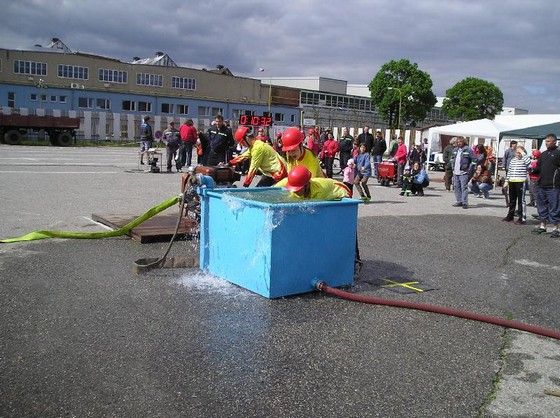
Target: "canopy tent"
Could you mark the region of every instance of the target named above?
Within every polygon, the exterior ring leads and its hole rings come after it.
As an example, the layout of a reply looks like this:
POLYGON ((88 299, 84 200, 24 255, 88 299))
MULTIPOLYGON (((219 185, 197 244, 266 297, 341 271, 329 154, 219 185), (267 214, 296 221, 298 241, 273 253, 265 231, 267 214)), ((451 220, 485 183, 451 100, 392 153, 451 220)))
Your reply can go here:
POLYGON ((500 145, 502 138, 517 138, 538 139, 540 145, 547 134, 553 133, 560 137, 560 114, 539 114, 535 115, 497 115, 494 120, 486 119, 482 119, 438 127, 429 128, 429 148, 430 152, 442 152, 441 135, 456 136, 461 136, 475 138, 490 138, 495 140, 496 145, 500 145))

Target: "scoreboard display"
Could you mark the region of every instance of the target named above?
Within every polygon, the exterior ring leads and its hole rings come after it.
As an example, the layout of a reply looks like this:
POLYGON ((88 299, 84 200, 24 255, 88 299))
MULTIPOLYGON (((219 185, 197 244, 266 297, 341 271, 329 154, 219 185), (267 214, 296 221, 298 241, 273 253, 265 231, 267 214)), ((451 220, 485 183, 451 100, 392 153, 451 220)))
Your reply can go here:
POLYGON ((241 115, 239 118, 239 125, 258 126, 272 126, 272 117, 263 115, 262 116, 254 115, 241 115))

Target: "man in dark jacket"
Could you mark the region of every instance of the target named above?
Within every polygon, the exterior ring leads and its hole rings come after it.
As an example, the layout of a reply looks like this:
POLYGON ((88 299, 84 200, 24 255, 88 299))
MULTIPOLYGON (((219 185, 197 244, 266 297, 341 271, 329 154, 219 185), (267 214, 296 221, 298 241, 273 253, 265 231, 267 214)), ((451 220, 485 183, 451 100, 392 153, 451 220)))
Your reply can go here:
POLYGON ((341 137, 340 137, 338 142, 339 144, 339 151, 340 167, 342 171, 345 167, 346 169, 348 159, 350 159, 352 155, 353 144, 354 138, 349 133, 347 128, 343 128, 341 137))
POLYGON ((472 148, 466 145, 465 137, 459 136, 451 157, 451 164, 453 171, 453 184, 455 196, 457 201, 453 206, 458 206, 464 209, 468 209, 468 195, 469 191, 468 187, 468 183, 474 172, 476 161, 476 157, 472 148))
POLYGON ((453 174, 453 167, 450 165, 451 157, 457 141, 456 137, 452 137, 448 145, 446 145, 443 151, 442 159, 443 159, 445 165, 444 182, 445 188, 447 191, 451 191, 452 182, 453 174))
POLYGON ((387 145, 381 133, 381 131, 377 131, 374 139, 373 140, 372 149, 371 153, 373 157, 373 173, 374 177, 378 178, 378 167, 382 160, 384 154, 387 148, 387 145))
POLYGON ((539 234, 546 232, 547 223, 553 223, 551 238, 560 238, 560 232, 558 228, 560 221, 560 151, 557 146, 557 138, 555 134, 549 134, 545 139, 546 149, 539 157, 535 168, 532 172, 539 175, 537 182, 537 206, 540 223, 540 226, 532 231, 539 234))
POLYGON ((371 149, 372 151, 374 137, 373 136, 369 131, 369 126, 365 125, 363 129, 363 132, 359 134, 357 138, 358 142, 358 146, 359 146, 363 143, 366 147, 366 152, 371 155, 371 149))
POLYGON ((209 143, 209 150, 206 164, 209 166, 214 166, 219 164, 219 163, 228 161, 227 158, 226 153, 230 147, 234 145, 234 139, 231 131, 224 123, 223 115, 217 115, 214 120, 214 124, 207 132, 207 136, 209 143))

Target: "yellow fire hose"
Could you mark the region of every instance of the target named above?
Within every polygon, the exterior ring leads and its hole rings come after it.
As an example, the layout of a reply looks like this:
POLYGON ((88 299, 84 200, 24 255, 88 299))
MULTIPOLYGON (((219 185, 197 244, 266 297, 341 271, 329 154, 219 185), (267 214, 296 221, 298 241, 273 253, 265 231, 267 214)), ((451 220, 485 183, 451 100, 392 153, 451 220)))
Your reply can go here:
POLYGON ((150 209, 142 215, 117 230, 104 232, 78 232, 56 231, 50 231, 46 230, 29 233, 20 237, 0 240, 0 243, 10 243, 26 241, 30 241, 51 238, 84 239, 96 239, 120 236, 125 234, 143 222, 182 200, 180 196, 176 196, 150 209))

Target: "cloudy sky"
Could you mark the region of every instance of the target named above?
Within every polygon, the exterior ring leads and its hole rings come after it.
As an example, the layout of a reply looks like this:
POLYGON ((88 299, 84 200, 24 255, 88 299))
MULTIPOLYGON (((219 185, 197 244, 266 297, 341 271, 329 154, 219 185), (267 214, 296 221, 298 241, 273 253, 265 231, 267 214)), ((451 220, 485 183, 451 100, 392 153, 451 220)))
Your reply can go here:
POLYGON ((456 83, 467 77, 475 77, 494 83, 504 92, 504 106, 526 109, 531 113, 560 113, 560 0, 281 0, 160 0, 151 2, 132 0, 0 0, 0 47, 18 49, 40 44, 48 45, 52 37, 59 37, 71 50, 98 54, 130 62, 133 56, 150 57, 157 51, 167 52, 178 65, 196 68, 213 68, 221 63, 236 75, 254 77, 320 76, 345 80, 350 84, 368 84, 383 64, 392 60, 408 59, 432 77, 434 94, 441 96, 456 83), (266 68, 266 73, 259 73, 258 68, 266 68))

